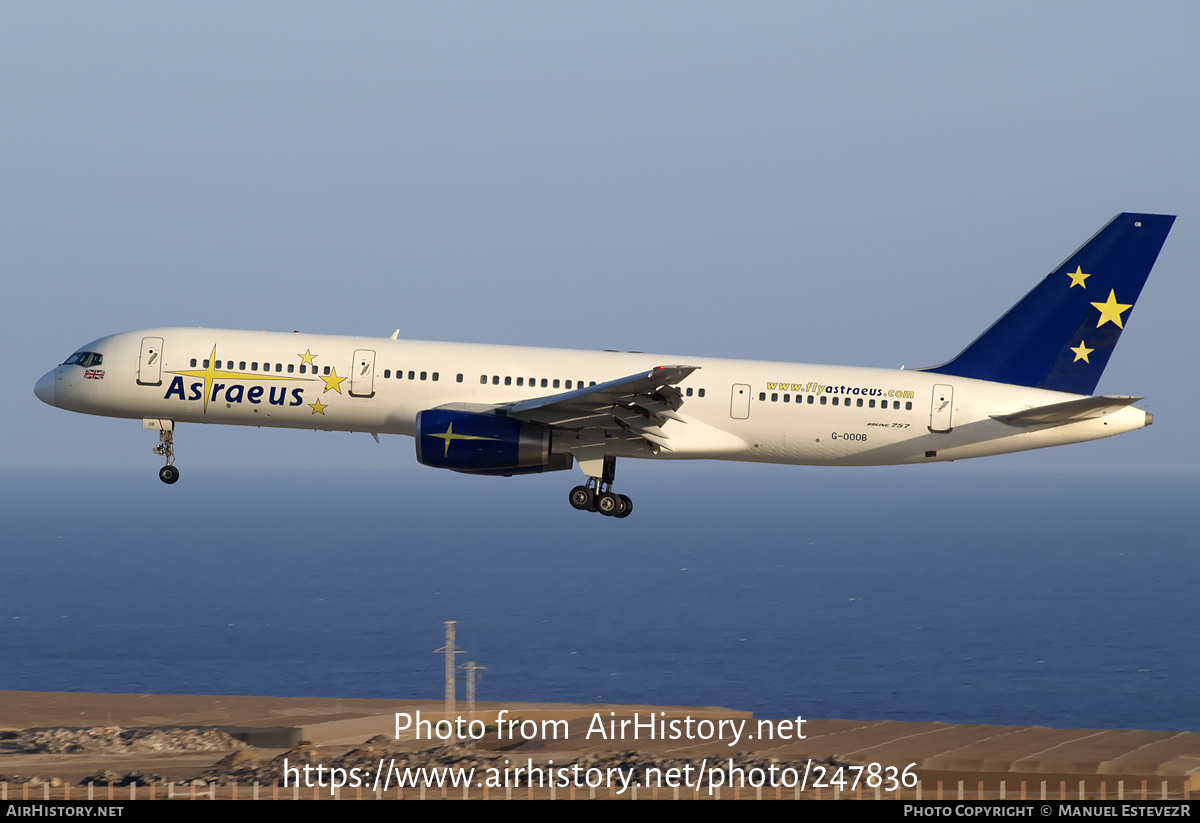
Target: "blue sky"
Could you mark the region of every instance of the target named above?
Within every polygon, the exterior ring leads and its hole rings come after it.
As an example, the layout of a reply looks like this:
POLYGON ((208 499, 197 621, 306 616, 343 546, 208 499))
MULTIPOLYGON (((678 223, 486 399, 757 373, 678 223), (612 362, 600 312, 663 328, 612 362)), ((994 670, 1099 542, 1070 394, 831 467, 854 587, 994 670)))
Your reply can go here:
MULTIPOLYGON (((523 344, 893 367, 931 365, 949 359, 1118 211, 1148 211, 1180 215, 1098 392, 1143 395, 1156 425, 1111 441, 982 461, 966 471, 1192 471, 1200 437, 1188 423, 1199 399, 1189 349, 1200 292, 1196 279, 1200 118, 1200 8, 1193 3, 654 3, 58 4, 14 2, 0 5, 0 137, 4 150, 0 227, 6 285, 0 339, 13 361, 0 454, 5 467, 143 467, 154 484, 154 438, 133 421, 92 419, 45 407, 31 393, 36 378, 90 339, 114 332, 170 325, 268 329, 523 344)), ((362 435, 187 427, 176 437, 181 466, 379 468, 413 463, 411 441, 394 437, 381 448, 362 435)))

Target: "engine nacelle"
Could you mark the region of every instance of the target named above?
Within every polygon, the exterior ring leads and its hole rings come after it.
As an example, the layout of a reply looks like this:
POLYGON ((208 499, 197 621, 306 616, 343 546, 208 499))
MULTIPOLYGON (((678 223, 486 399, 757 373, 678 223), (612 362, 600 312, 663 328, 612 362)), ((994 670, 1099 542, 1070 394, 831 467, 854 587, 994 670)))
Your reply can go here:
POLYGON ((416 420, 416 451, 418 461, 425 465, 467 473, 503 476, 570 469, 573 463, 572 455, 551 452, 552 430, 547 427, 496 415, 451 410, 433 409, 420 412, 416 420))

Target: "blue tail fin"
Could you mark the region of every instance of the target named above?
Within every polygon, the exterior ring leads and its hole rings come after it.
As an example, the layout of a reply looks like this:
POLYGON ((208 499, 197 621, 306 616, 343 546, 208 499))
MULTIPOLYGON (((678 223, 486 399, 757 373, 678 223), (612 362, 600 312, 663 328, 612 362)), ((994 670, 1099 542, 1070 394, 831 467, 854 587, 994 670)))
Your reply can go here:
POLYGON ((1092 395, 1174 221, 1174 216, 1125 213, 1118 215, 1023 298, 952 361, 925 370, 943 374, 1087 395, 1092 395))

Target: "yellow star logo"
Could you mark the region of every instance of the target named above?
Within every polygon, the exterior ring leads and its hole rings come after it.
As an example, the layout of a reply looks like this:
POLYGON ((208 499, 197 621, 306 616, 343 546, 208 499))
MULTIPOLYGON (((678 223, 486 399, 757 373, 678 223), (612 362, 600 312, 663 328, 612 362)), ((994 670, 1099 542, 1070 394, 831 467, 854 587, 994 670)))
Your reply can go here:
POLYGON ((1084 281, 1092 275, 1081 272, 1081 266, 1078 266, 1075 273, 1066 272, 1071 279, 1071 286, 1068 288, 1072 288, 1077 285, 1081 287, 1086 288, 1084 281))
POLYGON ((1110 289, 1110 294, 1106 302, 1102 303, 1094 302, 1090 304, 1100 311, 1100 318, 1097 324, 1097 328, 1101 327, 1107 322, 1112 322, 1123 330, 1123 325, 1121 314, 1132 307, 1132 304, 1121 304, 1116 302, 1115 295, 1115 291, 1110 289))
POLYGON ((429 436, 442 439, 445 444, 444 457, 448 457, 449 444, 454 440, 497 440, 497 438, 456 434, 452 432, 453 423, 450 423, 445 433, 439 434, 430 433, 429 436))
POLYGON ((310 350, 307 348, 305 353, 296 355, 301 358, 302 364, 314 365, 313 360, 317 355, 312 354, 310 350))
POLYGON ((348 378, 342 377, 338 377, 336 373, 336 368, 333 368, 331 375, 321 375, 320 377, 325 383, 325 387, 322 393, 333 390, 340 394, 341 392, 340 384, 348 378))
POLYGON ((1081 341, 1079 347, 1072 347, 1069 349, 1075 353, 1074 363, 1080 360, 1091 363, 1089 362, 1088 355, 1095 350, 1092 348, 1087 348, 1085 341, 1081 341))
POLYGON ((319 413, 323 415, 325 414, 325 410, 329 406, 322 404, 318 397, 315 403, 307 404, 313 409, 312 414, 314 415, 319 413))

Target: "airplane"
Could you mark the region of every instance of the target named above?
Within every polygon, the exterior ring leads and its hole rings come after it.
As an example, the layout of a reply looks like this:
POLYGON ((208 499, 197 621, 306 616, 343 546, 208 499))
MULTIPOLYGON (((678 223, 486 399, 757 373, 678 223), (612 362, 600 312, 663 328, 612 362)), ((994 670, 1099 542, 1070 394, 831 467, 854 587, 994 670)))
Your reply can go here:
POLYGON ((569 469, 577 462, 586 479, 568 494, 572 507, 622 519, 633 511, 632 499, 613 490, 617 458, 726 460, 804 465, 857 466, 943 462, 1093 440, 1149 426, 1153 415, 1132 405, 1141 397, 1092 395, 1175 219, 1169 215, 1119 213, 955 358, 935 367, 899 370, 457 343, 386 339, 196 328, 165 328, 116 334, 88 343, 36 382, 35 395, 50 406, 94 415, 137 419, 159 434, 160 480, 175 484, 174 430, 177 423, 204 423, 360 432, 414 436, 417 460, 424 465, 474 474, 507 476, 569 469))

